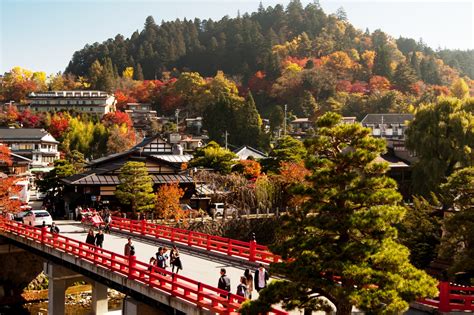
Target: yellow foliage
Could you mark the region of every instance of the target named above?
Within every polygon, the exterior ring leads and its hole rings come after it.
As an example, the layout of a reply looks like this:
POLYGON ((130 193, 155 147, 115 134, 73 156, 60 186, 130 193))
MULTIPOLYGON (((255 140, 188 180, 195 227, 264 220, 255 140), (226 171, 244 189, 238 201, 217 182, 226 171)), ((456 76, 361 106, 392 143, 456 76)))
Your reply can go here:
POLYGON ((123 71, 122 75, 124 78, 131 79, 133 78, 134 70, 134 68, 132 67, 128 67, 123 71))

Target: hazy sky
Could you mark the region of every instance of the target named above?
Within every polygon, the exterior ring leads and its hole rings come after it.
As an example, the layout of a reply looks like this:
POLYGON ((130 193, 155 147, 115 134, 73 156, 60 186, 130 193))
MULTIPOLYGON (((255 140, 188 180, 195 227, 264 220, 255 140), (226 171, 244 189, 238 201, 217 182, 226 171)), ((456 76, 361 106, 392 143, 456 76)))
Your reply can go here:
MULTIPOLYGON (((233 17, 240 13, 256 11, 260 0, 216 0, 212 1, 194 0, 128 0, 0 0, 0 74, 18 65, 36 71, 45 71, 49 74, 64 70, 75 51, 81 49, 87 43, 101 42, 119 33, 129 38, 133 31, 142 29, 146 17, 151 14, 157 23, 161 21, 196 17, 218 19, 226 15, 233 17)), ((358 28, 372 31, 379 28, 396 38, 400 36, 421 39, 433 48, 474 49, 474 6, 472 0, 434 1, 375 0, 369 1, 353 1, 320 0, 321 5, 326 13, 333 13, 342 5, 346 11, 350 22, 358 28)), ((264 7, 280 3, 286 6, 289 0, 262 0, 264 7)), ((302 0, 304 5, 311 1, 302 0)))

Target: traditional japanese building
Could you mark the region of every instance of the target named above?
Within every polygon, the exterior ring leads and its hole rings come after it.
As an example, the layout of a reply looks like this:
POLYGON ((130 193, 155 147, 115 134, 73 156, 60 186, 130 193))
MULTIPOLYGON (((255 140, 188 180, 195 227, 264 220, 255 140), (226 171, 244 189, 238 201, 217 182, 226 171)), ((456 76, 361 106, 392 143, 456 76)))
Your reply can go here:
POLYGON ((86 205, 97 206, 100 204, 106 204, 111 208, 115 208, 120 205, 115 197, 116 186, 120 184, 119 176, 121 167, 126 163, 130 161, 144 162, 149 174, 152 179, 155 192, 160 185, 178 182, 180 187, 185 191, 183 202, 188 203, 195 191, 195 187, 193 179, 186 167, 187 163, 193 157, 190 155, 184 155, 172 144, 158 136, 150 138, 146 138, 142 142, 131 149, 120 153, 110 155, 93 161, 87 165, 85 172, 65 178, 61 181, 65 184, 66 194, 65 200, 68 204, 65 208, 73 209, 78 205, 86 205))

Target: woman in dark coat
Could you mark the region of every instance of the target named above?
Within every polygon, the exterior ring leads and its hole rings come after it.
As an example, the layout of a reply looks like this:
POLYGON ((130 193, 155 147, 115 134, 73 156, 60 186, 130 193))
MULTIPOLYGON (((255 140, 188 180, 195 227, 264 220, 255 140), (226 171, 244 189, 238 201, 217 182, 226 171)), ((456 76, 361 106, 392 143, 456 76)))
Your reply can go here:
POLYGON ((176 267, 176 273, 177 273, 184 268, 182 268, 182 263, 180 259, 179 251, 176 246, 177 245, 173 245, 170 254, 170 263, 172 267, 172 272, 174 272, 174 268, 176 267))
POLYGON ((104 235, 101 229, 100 228, 98 232, 95 236, 95 244, 96 246, 101 248, 103 247, 104 235))
POLYGON ((95 245, 95 238, 94 233, 92 229, 90 229, 87 235, 86 239, 86 243, 93 246, 95 245))

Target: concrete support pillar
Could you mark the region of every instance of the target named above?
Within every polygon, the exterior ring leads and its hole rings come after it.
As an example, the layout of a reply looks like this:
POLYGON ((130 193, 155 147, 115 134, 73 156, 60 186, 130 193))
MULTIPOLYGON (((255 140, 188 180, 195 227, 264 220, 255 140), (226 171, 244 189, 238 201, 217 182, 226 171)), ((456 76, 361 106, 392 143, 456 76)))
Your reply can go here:
POLYGON ((123 310, 123 314, 132 315, 165 315, 168 314, 161 310, 159 310, 141 302, 136 300, 131 297, 126 297, 124 300, 123 310))
POLYGON ((66 280, 62 279, 57 279, 51 278, 49 279, 48 294, 48 314, 61 315, 65 314, 65 298, 66 284, 66 280))
POLYGON ((108 312, 108 305, 107 286, 95 281, 92 281, 92 309, 94 313, 94 314, 99 315, 107 314, 108 312))

